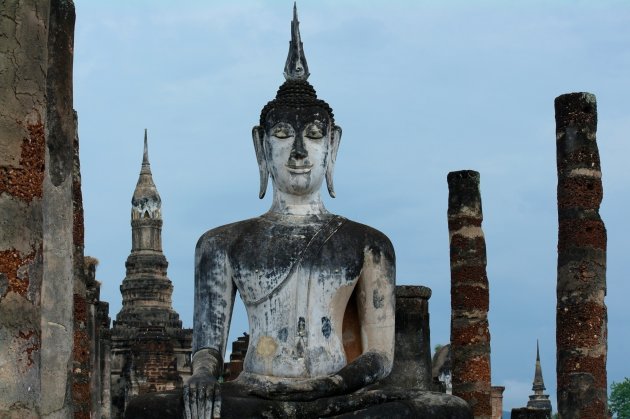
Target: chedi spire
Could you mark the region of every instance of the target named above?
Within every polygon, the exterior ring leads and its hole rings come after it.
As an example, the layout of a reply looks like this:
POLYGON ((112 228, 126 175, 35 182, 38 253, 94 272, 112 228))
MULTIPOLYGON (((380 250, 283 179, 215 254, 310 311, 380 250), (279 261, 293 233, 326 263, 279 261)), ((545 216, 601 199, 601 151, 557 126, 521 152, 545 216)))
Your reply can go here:
POLYGON ((144 139, 144 149, 141 169, 139 177, 132 199, 132 220, 142 218, 161 219, 161 199, 152 177, 148 154, 148 146, 147 131, 145 128, 144 139))
POLYGON ((546 409, 551 410, 551 403, 548 395, 544 394, 545 387, 543 378, 539 352, 539 345, 537 340, 537 351, 535 368, 535 372, 532 389, 534 392, 534 394, 529 396, 529 400, 527 404, 527 408, 546 409))

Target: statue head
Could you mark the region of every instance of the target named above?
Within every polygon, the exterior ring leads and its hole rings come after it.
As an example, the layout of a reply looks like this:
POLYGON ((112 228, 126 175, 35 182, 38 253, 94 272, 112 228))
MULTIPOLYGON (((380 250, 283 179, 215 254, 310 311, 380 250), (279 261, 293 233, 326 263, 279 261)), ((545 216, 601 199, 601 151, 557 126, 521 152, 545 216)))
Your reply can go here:
POLYGON ((280 86, 275 99, 267 103, 261 112, 259 125, 254 127, 252 133, 260 174, 260 198, 264 197, 269 176, 280 191, 293 195, 307 195, 318 191, 325 177, 330 197, 335 197, 333 178, 334 165, 342 131, 340 127, 334 124, 334 117, 331 107, 324 101, 317 98, 316 91, 307 81, 309 73, 300 38, 296 7, 294 13, 292 24, 292 37, 284 73, 286 80, 284 84, 280 86))

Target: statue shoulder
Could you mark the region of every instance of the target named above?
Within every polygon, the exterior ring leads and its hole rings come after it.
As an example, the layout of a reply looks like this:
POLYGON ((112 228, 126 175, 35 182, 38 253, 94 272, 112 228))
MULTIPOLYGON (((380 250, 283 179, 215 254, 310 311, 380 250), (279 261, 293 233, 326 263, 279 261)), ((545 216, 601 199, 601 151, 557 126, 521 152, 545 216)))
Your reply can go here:
POLYGON ((260 217, 257 217, 220 226, 207 231, 199 239, 196 246, 197 252, 201 251, 206 252, 211 251, 224 251, 230 248, 233 242, 243 234, 250 230, 255 226, 260 223, 260 217))
POLYGON ((395 254, 393 245, 387 235, 376 229, 367 225, 347 219, 340 232, 345 237, 355 240, 360 239, 365 249, 385 255, 392 263, 395 261, 395 254))

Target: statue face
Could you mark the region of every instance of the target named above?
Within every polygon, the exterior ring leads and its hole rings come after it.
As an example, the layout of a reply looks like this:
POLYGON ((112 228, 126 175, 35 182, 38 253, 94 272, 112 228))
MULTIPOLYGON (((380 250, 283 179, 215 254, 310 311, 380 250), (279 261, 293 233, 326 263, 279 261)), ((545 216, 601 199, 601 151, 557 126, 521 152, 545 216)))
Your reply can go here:
POLYGON ((330 154, 331 140, 331 130, 329 116, 323 109, 315 107, 304 109, 278 108, 271 111, 267 114, 264 130, 264 153, 267 167, 275 185, 279 190, 292 195, 308 195, 319 190, 325 176, 330 154))

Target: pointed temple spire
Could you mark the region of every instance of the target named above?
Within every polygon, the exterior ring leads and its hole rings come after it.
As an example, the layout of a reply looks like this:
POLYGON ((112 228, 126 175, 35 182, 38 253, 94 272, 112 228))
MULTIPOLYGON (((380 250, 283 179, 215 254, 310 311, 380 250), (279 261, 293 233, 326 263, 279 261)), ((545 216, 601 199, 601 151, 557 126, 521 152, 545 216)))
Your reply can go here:
POLYGON ((147 134, 147 130, 145 127, 144 136, 144 148, 142 166, 143 170, 146 166, 150 171, 150 165, 148 155, 148 143, 147 134))
POLYGON ((540 361, 539 348, 539 344, 537 339, 537 352, 535 369, 535 373, 532 390, 537 394, 539 393, 541 394, 545 390, 544 379, 543 381, 542 370, 540 361))
POLYGON ((284 71, 285 80, 307 80, 310 74, 308 70, 307 62, 304 53, 299 30, 299 23, 297 13, 297 7, 294 1, 293 15, 293 19, 291 23, 291 39, 287 58, 284 71))
POLYGON ((527 408, 546 409, 551 410, 551 403, 548 395, 544 394, 545 387, 542 372, 539 350, 539 344, 537 339, 537 349, 535 369, 535 374, 532 389, 534 394, 529 396, 529 400, 527 404, 527 408))
POLYGON ((142 164, 139 178, 132 199, 132 219, 143 218, 151 218, 156 219, 161 217, 160 211, 161 207, 161 199, 152 177, 148 154, 148 140, 147 129, 145 129, 144 138, 144 147, 142 164))

